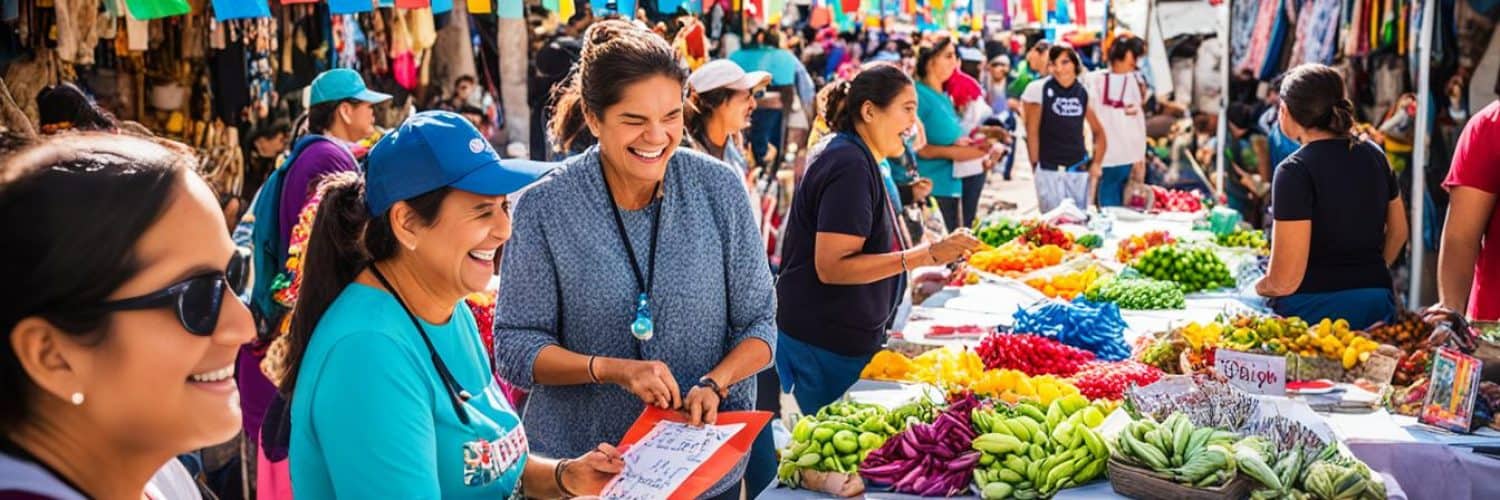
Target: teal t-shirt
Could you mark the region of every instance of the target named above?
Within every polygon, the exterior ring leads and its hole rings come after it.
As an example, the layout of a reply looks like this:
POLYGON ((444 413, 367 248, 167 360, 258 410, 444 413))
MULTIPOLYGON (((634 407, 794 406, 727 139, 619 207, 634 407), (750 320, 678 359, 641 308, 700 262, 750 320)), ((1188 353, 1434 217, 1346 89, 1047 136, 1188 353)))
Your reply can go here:
POLYGON ((520 420, 498 387, 471 312, 459 302, 447 325, 422 323, 436 350, 459 384, 474 396, 463 406, 471 421, 468 425, 460 423, 423 340, 398 302, 387 292, 354 282, 341 293, 319 322, 303 358, 291 404, 290 469, 295 496, 300 499, 363 498, 507 498, 517 492, 529 447, 520 420))
MULTIPOLYGON (((917 112, 926 135, 927 143, 940 146, 951 146, 962 136, 959 116, 950 97, 940 91, 932 89, 922 82, 917 82, 918 105, 917 112)), ((962 181, 953 176, 953 161, 948 159, 927 159, 919 156, 917 160, 917 169, 922 176, 931 180, 933 184, 933 196, 956 198, 962 195, 962 181)))
POLYGON ((746 71, 766 71, 772 75, 772 86, 786 86, 795 84, 796 70, 800 62, 788 51, 776 48, 764 46, 756 46, 742 49, 730 54, 728 58, 746 71))

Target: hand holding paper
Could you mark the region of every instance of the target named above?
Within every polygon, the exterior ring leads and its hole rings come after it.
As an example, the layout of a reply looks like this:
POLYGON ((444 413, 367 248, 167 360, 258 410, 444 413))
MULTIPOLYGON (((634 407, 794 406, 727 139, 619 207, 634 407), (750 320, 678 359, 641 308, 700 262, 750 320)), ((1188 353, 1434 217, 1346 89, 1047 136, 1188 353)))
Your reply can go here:
POLYGON ((720 424, 697 427, 686 425, 686 419, 680 413, 648 407, 627 433, 621 445, 630 447, 623 455, 623 471, 605 486, 599 496, 611 499, 655 499, 688 500, 703 494, 733 468, 749 449, 755 437, 770 419, 770 413, 747 411, 718 414, 720 424))

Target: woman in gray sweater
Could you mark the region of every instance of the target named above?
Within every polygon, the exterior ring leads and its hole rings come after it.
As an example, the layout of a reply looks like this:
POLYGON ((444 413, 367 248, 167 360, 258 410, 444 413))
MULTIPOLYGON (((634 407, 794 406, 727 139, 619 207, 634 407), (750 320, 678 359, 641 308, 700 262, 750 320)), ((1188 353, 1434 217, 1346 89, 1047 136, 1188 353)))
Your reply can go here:
MULTIPOLYGON (((514 234, 505 250, 499 299, 494 324, 498 372, 505 380, 531 391, 523 418, 532 449, 546 456, 575 456, 603 442, 618 442, 645 404, 684 411, 692 423, 714 423, 718 411, 751 410, 756 390, 753 375, 770 365, 775 343, 775 301, 768 264, 737 174, 716 160, 693 151, 675 151, 682 134, 684 73, 671 46, 654 34, 621 21, 605 21, 589 29, 578 72, 560 96, 553 132, 562 144, 579 135, 584 124, 599 144, 567 161, 562 172, 526 193, 516 205, 514 234)), ((737 497, 744 461, 705 493, 737 497)))

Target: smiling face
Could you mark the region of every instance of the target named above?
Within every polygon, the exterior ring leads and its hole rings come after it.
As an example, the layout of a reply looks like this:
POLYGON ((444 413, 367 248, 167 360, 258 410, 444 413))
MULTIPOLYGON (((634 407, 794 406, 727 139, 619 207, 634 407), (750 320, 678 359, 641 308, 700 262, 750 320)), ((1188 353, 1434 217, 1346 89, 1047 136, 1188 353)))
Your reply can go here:
MULTIPOLYGON (((235 435, 241 427, 239 397, 234 375, 238 347, 253 338, 256 329, 248 309, 226 288, 216 327, 210 337, 195 336, 184 329, 172 307, 115 312, 110 315, 101 342, 90 345, 59 334, 58 350, 76 380, 67 381, 87 398, 76 410, 85 413, 86 421, 116 446, 155 450, 190 450, 224 442, 235 435)), ((223 215, 210 188, 194 173, 180 175, 179 184, 159 219, 138 240, 134 248, 142 269, 108 298, 114 300, 150 294, 188 278, 211 272, 224 272, 235 248, 223 227, 223 215)))
POLYGON ((866 131, 866 138, 873 143, 869 145, 880 155, 891 157, 901 154, 905 148, 904 136, 917 123, 917 96, 914 85, 906 85, 888 105, 881 107, 872 102, 864 102, 860 118, 866 131))
POLYGON ((602 116, 595 116, 591 111, 585 114, 590 130, 599 140, 598 144, 604 164, 618 175, 636 182, 646 184, 658 182, 664 178, 666 166, 680 141, 684 131, 683 100, 683 86, 680 81, 660 75, 654 75, 628 85, 621 90, 619 102, 603 110, 602 116))
POLYGON ((1069 87, 1076 81, 1078 74, 1078 67, 1074 64, 1073 59, 1065 54, 1061 54, 1053 59, 1050 67, 1052 77, 1056 79, 1058 83, 1065 87, 1069 87))
MULTIPOLYGON (((402 254, 402 258, 410 258, 419 276, 423 276, 437 296, 460 297, 486 289, 495 271, 494 262, 499 249, 511 236, 510 205, 506 196, 486 196, 453 189, 442 201, 436 217, 426 228, 414 223, 411 227, 416 237, 415 249, 402 254)), ((392 217, 398 220, 411 210, 401 206, 400 213, 393 212, 392 217)))

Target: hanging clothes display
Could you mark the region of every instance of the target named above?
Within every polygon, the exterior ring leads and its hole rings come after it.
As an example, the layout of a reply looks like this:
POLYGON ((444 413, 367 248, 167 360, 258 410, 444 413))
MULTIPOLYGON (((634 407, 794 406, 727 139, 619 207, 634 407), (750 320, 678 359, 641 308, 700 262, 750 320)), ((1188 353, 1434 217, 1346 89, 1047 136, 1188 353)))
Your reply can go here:
POLYGON ((53 0, 53 6, 56 16, 56 37, 57 45, 56 52, 59 58, 65 62, 86 65, 94 64, 94 49, 98 42, 96 18, 100 10, 100 0, 53 0))
POLYGON ((1303 0, 1298 11, 1295 39, 1291 58, 1285 67, 1291 68, 1303 63, 1316 63, 1327 64, 1331 63, 1336 52, 1339 29, 1342 17, 1343 0, 1303 0))
POLYGON ((1238 0, 1232 4, 1230 39, 1230 56, 1232 68, 1240 68, 1248 56, 1253 35, 1255 30, 1258 8, 1263 0, 1238 0))
POLYGON ((1256 14, 1251 38, 1245 58, 1236 66, 1235 70, 1258 75, 1268 53, 1275 51, 1279 47, 1272 42, 1277 22, 1281 15, 1280 7, 1282 0, 1260 0, 1255 10, 1256 14))

